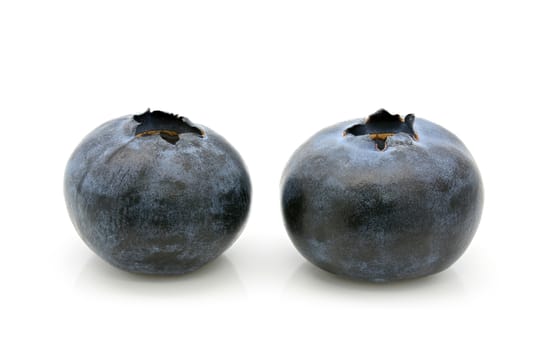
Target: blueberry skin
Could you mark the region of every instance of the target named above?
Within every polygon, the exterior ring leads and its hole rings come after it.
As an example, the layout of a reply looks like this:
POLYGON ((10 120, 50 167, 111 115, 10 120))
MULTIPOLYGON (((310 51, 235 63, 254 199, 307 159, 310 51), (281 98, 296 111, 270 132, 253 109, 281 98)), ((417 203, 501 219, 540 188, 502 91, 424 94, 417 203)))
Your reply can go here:
POLYGON ((480 175, 474 160, 462 142, 447 130, 429 121, 417 118, 415 128, 418 141, 402 132, 388 138, 386 150, 378 150, 375 141, 366 135, 358 136, 343 133, 351 127, 365 122, 361 120, 352 120, 326 128, 313 136, 294 153, 283 174, 281 185, 281 202, 286 228, 293 243, 303 256, 317 266, 330 272, 352 278, 379 282, 414 278, 437 273, 449 267, 464 253, 474 235, 481 217, 483 202, 483 187, 480 175))
POLYGON ((138 124, 131 115, 109 121, 91 132, 74 151, 66 167, 64 183, 65 198, 70 217, 80 236, 91 249, 110 264, 127 271, 139 273, 165 275, 181 274, 193 271, 218 257, 234 242, 245 223, 250 205, 251 183, 245 166, 237 151, 224 139, 208 128, 197 125, 204 133, 204 138, 192 133, 182 133, 177 144, 171 144, 158 135, 136 137, 135 132, 138 124))

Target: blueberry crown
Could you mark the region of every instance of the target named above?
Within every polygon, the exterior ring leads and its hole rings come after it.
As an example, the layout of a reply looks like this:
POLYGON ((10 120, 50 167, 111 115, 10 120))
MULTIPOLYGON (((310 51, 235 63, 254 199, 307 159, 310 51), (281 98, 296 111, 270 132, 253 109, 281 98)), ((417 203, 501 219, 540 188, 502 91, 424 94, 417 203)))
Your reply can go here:
POLYGON ((140 124, 136 128, 135 135, 139 137, 153 135, 159 135, 168 142, 174 144, 179 140, 179 134, 188 133, 194 133, 203 138, 205 134, 202 130, 195 126, 186 118, 173 114, 168 113, 161 111, 152 111, 148 110, 141 114, 133 116, 133 119, 140 124))
POLYGON ((406 133, 415 140, 418 140, 418 136, 414 130, 415 115, 409 114, 404 118, 397 114, 393 115, 384 109, 381 109, 368 117, 364 123, 354 125, 346 129, 343 134, 346 135, 350 134, 354 136, 359 136, 368 135, 371 139, 375 141, 377 149, 382 151, 386 149, 387 145, 387 138, 398 133, 406 133))

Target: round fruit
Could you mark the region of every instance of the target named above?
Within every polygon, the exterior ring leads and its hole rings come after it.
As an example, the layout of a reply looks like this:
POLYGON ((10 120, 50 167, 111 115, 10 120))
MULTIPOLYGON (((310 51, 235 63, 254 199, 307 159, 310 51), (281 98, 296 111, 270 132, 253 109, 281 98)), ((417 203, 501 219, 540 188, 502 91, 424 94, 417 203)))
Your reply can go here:
POLYGON ((113 265, 127 271, 150 274, 179 274, 193 271, 216 258, 233 243, 245 222, 250 205, 251 185, 245 166, 237 151, 223 138, 208 128, 192 124, 188 119, 164 112, 147 110, 144 114, 114 119, 100 126, 89 134, 74 151, 66 167, 64 185, 66 203, 72 221, 80 236, 93 251, 113 265))
POLYGON ((320 131, 299 148, 292 157, 283 173, 281 202, 287 230, 293 243, 304 257, 321 268, 333 273, 359 279, 383 281, 420 277, 444 270, 459 258, 472 240, 480 219, 483 203, 483 188, 479 172, 470 153, 456 136, 434 123, 408 115, 404 118, 381 109, 366 120, 354 120, 341 123, 320 131))

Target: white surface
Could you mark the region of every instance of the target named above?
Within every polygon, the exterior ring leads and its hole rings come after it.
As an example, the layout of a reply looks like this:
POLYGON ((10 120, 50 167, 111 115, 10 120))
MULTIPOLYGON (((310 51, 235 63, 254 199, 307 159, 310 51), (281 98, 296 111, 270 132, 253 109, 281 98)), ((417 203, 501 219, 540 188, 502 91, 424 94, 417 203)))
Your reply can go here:
POLYGON ((551 102, 552 93, 551 12, 546 1, 386 1, 376 2, 277 1, 119 2, 3 1, 0 5, 0 63, 2 194, 0 338, 0 349, 37 348, 151 348, 347 349, 418 348, 550 348, 551 281, 550 178, 551 102), (309 265, 294 249, 284 229, 279 208, 279 178, 290 153, 317 130, 342 120, 365 116, 383 107, 395 113, 412 113, 445 126, 463 140, 478 161, 487 195, 482 222, 469 250, 452 268, 431 278, 387 285, 355 283, 336 278, 309 265), (250 170, 255 194, 249 220, 239 240, 217 261, 194 274, 178 278, 146 278, 117 271, 100 260, 80 241, 67 216, 61 190, 65 162, 82 137, 102 122, 122 115, 142 112, 149 107, 182 114, 223 134, 241 153, 250 170))

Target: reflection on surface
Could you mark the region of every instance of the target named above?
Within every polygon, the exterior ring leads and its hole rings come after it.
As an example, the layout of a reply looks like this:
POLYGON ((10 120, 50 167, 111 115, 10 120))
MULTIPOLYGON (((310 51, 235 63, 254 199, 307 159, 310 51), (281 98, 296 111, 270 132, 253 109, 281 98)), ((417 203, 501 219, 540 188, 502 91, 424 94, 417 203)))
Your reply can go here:
POLYGON ((172 297, 191 296, 198 297, 218 295, 231 296, 245 296, 245 290, 242 282, 231 261, 227 257, 222 256, 196 271, 185 275, 177 276, 154 276, 129 273, 113 267, 95 256, 91 256, 89 260, 85 263, 77 279, 75 287, 78 292, 97 294, 115 294, 160 297, 172 297))
POLYGON ((368 296, 374 296, 376 300, 382 300, 378 296, 385 298, 392 298, 397 297, 406 299, 415 298, 419 300, 425 298, 435 299, 443 296, 450 301, 450 297, 461 298, 467 294, 460 278, 452 267, 438 274, 416 279, 385 283, 374 283, 353 280, 340 276, 335 275, 320 269, 308 262, 304 261, 296 269, 287 282, 284 291, 284 297, 294 297, 303 295, 311 297, 316 296, 332 296, 339 295, 343 297, 358 297, 364 299, 368 296))

